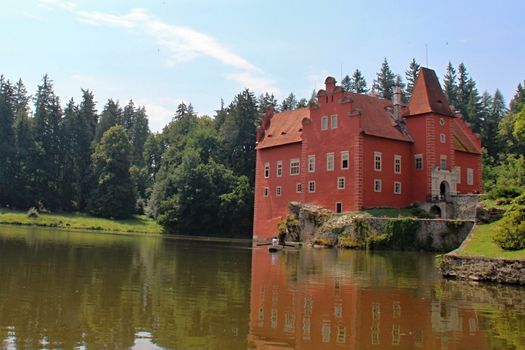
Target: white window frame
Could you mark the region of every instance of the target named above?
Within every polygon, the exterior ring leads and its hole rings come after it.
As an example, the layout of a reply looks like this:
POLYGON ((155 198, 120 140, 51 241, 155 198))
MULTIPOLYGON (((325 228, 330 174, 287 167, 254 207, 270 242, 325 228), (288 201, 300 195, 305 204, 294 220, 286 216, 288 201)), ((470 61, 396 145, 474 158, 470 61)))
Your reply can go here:
POLYGON ((302 183, 298 182, 300 183, 296 183, 296 193, 301 193, 303 192, 302 187, 302 183))
POLYGON ((263 193, 264 197, 269 197, 269 187, 264 187, 263 193))
POLYGON ((326 154, 326 170, 329 171, 334 171, 335 165, 335 156, 333 152, 330 152, 326 154))
POLYGON ((265 162, 264 167, 264 178, 269 178, 270 176, 270 164, 269 162, 265 162))
POLYGON ((349 169, 350 164, 349 151, 342 151, 341 154, 341 168, 342 170, 346 170, 349 169), (344 163, 346 160, 346 166, 345 168, 344 163))
POLYGON ((282 195, 282 187, 280 186, 276 186, 276 196, 279 197, 282 195))
POLYGON ((380 179, 374 179, 374 192, 378 193, 382 192, 382 180, 380 179))
POLYGON ((311 172, 309 173, 315 172, 316 164, 316 156, 314 155, 308 155, 308 172, 311 172))
POLYGON ((461 167, 459 166, 454 167, 456 168, 457 176, 457 184, 461 184, 461 167))
POLYGON ((446 135, 444 133, 440 133, 440 143, 444 144, 445 142, 446 144, 446 135))
POLYGON ((402 159, 401 155, 394 155, 394 173, 397 174, 401 174, 402 170, 401 165, 402 167, 402 159))
POLYGON ((316 181, 312 180, 308 182, 308 192, 311 193, 315 193, 316 191, 316 181))
POLYGON ((330 125, 331 129, 336 129, 338 126, 338 117, 336 113, 335 115, 331 115, 330 118, 330 125))
POLYGON ((346 180, 344 176, 342 177, 338 177, 337 180, 337 189, 342 190, 344 190, 346 186, 346 180))
POLYGON ((414 158, 415 164, 414 162, 415 168, 415 169, 419 171, 419 170, 423 170, 424 166, 423 159, 423 155, 421 154, 417 154, 413 156, 415 157, 414 158), (420 160, 420 167, 418 167, 418 160, 420 160))
POLYGON ((442 154, 440 156, 440 169, 443 170, 447 170, 448 167, 447 156, 442 154), (442 166, 445 165, 445 167, 442 166))
POLYGON ((300 162, 299 158, 294 158, 290 159, 290 174, 291 176, 295 176, 300 174, 300 162))
POLYGON ((283 169, 283 162, 284 161, 281 160, 277 161, 276 173, 277 177, 282 177, 283 169))
POLYGON ((328 116, 322 116, 321 119, 321 130, 323 131, 328 130, 328 116))
POLYGON ((374 152, 374 170, 379 172, 382 171, 382 153, 380 152, 374 152), (379 163, 379 168, 378 166, 379 163))
POLYGON ((401 194, 402 192, 402 186, 401 182, 397 181, 395 181, 394 184, 394 194, 401 194))
POLYGON ((474 169, 472 168, 467 168, 467 185, 474 185, 474 169))

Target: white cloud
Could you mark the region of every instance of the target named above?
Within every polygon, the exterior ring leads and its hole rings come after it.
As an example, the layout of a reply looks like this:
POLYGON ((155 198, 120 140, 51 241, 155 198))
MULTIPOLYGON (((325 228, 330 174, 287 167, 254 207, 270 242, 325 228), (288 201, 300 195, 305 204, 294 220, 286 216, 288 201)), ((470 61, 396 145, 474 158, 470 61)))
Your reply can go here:
POLYGON ((219 61, 228 66, 234 67, 243 70, 262 73, 261 69, 252 64, 220 43, 210 35, 196 31, 188 27, 178 26, 163 22, 149 15, 142 9, 134 9, 127 14, 123 15, 116 15, 108 13, 96 11, 85 11, 77 9, 74 3, 58 0, 40 0, 42 4, 50 5, 73 13, 79 21, 87 24, 101 26, 108 26, 126 28, 136 28, 143 31, 150 36, 160 45, 166 48, 170 54, 169 64, 173 65, 182 62, 195 59, 200 56, 206 56, 211 57, 219 61))
POLYGON ((280 89, 276 88, 271 80, 265 77, 261 76, 257 76, 249 72, 243 72, 239 73, 235 73, 227 74, 226 77, 231 80, 237 81, 243 88, 248 88, 256 92, 262 93, 267 92, 272 93, 276 95, 280 95, 281 93, 280 89))
POLYGON ((134 100, 135 105, 145 106, 146 110, 148 116, 149 126, 152 131, 157 132, 162 131, 163 127, 169 123, 172 119, 175 112, 175 108, 171 109, 161 104, 156 103, 152 101, 140 99, 136 99, 138 100, 134 100))

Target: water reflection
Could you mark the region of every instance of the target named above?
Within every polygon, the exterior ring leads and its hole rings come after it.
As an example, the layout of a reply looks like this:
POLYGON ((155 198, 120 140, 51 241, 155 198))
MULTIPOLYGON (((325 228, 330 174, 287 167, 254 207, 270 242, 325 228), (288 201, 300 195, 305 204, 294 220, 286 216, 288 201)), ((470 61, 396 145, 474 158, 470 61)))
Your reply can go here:
POLYGON ((493 285, 479 285, 441 279, 435 268, 432 255, 420 253, 364 252, 304 249, 299 252, 268 253, 266 249, 234 244, 195 242, 140 236, 133 237, 76 233, 24 228, 8 228, 0 226, 0 349, 269 349, 519 349, 525 349, 525 293, 523 289, 493 285))
POLYGON ((248 248, 223 244, 205 244, 144 237, 128 237, 57 232, 42 230, 27 232, 22 229, 7 229, 2 227, 0 235, 0 340, 1 348, 31 349, 50 348, 128 349, 171 348, 232 349, 245 349, 248 324, 251 252, 248 248))
POLYGON ((281 349, 464 349, 494 349, 523 348, 525 344, 523 333, 525 329, 524 290, 506 286, 481 286, 441 279, 434 266, 432 255, 419 253, 376 253, 307 249, 300 252, 289 252, 271 255, 261 249, 252 254, 252 285, 249 346, 253 349, 265 349, 272 346, 281 349))

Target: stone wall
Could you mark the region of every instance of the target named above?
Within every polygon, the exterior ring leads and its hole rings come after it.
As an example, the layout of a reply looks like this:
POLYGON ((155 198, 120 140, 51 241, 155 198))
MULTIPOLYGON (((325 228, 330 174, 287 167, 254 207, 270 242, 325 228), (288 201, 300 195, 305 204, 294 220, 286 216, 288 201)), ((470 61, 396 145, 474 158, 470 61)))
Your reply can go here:
POLYGON ((503 259, 494 259, 482 257, 470 256, 461 256, 451 253, 443 256, 440 266, 443 276, 476 281, 487 281, 510 284, 525 285, 525 260, 503 259))
POLYGON ((464 194, 462 195, 455 195, 450 197, 450 201, 453 206, 454 212, 454 218, 462 220, 476 220, 476 208, 478 204, 479 195, 469 194, 464 194))
POLYGON ((473 227, 473 221, 433 219, 399 218, 378 218, 365 214, 348 213, 338 214, 314 205, 295 203, 289 203, 290 212, 289 221, 293 222, 294 234, 289 234, 288 239, 297 241, 359 249, 384 249, 407 250, 446 251, 457 249, 473 227))

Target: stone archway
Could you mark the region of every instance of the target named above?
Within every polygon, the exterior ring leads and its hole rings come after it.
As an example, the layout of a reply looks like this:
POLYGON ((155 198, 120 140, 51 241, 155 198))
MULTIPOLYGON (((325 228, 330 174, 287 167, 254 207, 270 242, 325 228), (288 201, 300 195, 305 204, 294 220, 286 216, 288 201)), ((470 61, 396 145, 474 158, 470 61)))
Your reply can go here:
POLYGON ((431 207, 429 213, 430 211, 430 214, 436 217, 440 218, 442 217, 442 213, 441 208, 437 205, 435 205, 431 207))
POLYGON ((440 199, 443 200, 449 201, 450 199, 450 186, 448 182, 446 181, 442 181, 440 184, 440 199))

